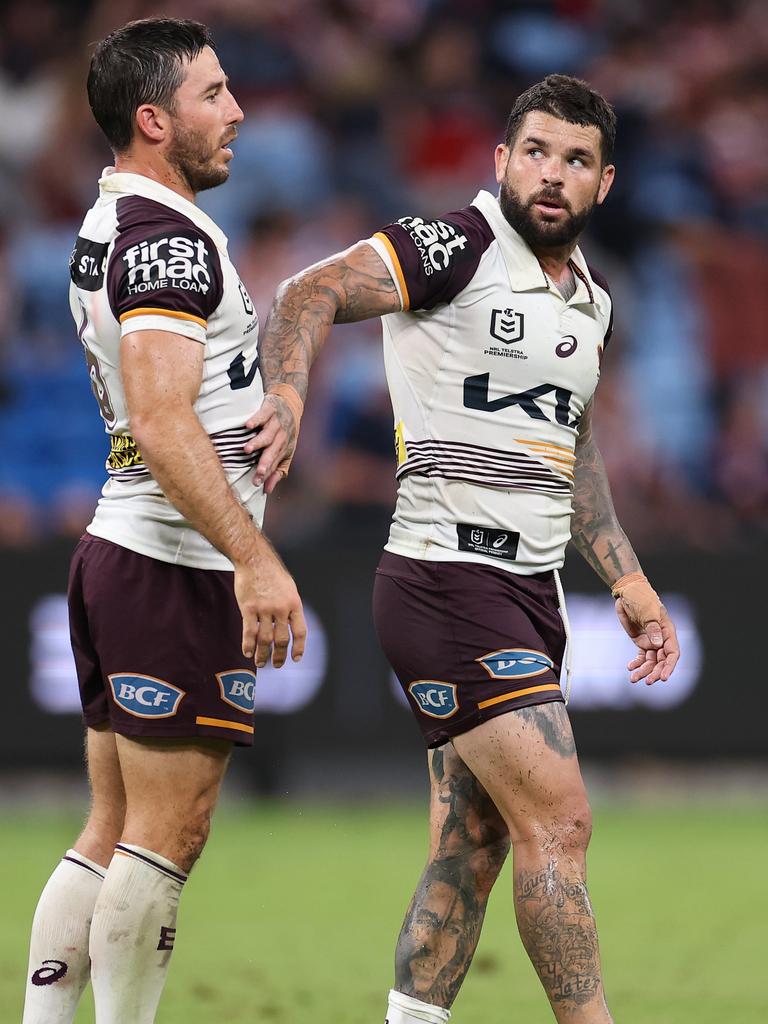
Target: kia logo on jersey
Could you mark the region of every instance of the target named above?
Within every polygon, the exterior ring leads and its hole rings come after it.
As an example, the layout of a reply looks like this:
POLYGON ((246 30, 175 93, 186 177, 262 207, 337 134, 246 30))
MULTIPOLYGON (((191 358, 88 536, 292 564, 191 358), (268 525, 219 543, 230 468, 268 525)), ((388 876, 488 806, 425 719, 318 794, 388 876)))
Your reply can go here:
POLYGON ((494 308, 491 312, 490 333, 492 337, 504 343, 509 344, 522 340, 524 333, 524 314, 515 312, 512 308, 498 309, 494 308))
POLYGON ((540 675, 554 668, 554 664, 551 658, 539 651, 528 649, 503 649, 488 654, 476 660, 488 673, 492 679, 505 679, 509 678, 522 679, 540 675))
POLYGON ((139 718, 159 718, 170 717, 176 714, 179 704, 185 695, 185 691, 165 681, 149 676, 124 673, 117 673, 108 676, 115 703, 126 712, 139 718))
POLYGON ((429 716, 437 718, 446 718, 452 716, 458 709, 458 702, 456 694, 457 685, 435 680, 418 680, 411 683, 408 687, 408 691, 417 703, 420 711, 429 716))

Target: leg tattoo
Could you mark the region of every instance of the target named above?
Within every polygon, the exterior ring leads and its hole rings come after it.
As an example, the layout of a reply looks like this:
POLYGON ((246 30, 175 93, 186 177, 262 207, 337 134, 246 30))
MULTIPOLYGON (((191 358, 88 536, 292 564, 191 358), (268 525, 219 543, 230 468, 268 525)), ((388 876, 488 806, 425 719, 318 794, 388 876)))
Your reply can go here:
POLYGON ((539 870, 518 872, 515 881, 516 911, 521 937, 553 1007, 574 1010, 601 995, 602 988, 597 936, 593 914, 585 883, 581 878, 559 871, 556 860, 551 860, 539 870))
POLYGON ((454 1001, 472 960, 478 941, 489 894, 509 850, 508 830, 491 799, 477 780, 449 746, 431 753, 430 770, 443 816, 438 845, 425 868, 407 912, 397 944, 395 987, 399 992, 448 1009, 454 1001))

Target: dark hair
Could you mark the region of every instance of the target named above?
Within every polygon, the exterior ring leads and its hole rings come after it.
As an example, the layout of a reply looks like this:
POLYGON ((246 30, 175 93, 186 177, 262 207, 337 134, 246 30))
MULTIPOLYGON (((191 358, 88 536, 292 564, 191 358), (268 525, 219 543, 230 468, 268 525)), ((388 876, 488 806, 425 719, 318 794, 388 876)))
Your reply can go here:
POLYGON ((116 153, 129 148, 133 137, 135 111, 143 104, 155 104, 170 112, 174 110, 174 97, 185 76, 184 64, 193 61, 206 46, 214 48, 208 27, 194 21, 166 18, 149 18, 131 22, 109 35, 97 44, 91 60, 87 83, 88 98, 94 117, 116 153))
POLYGON ((599 129, 602 137, 601 152, 603 165, 609 163, 613 154, 616 131, 616 115, 610 104, 584 81, 566 75, 552 74, 519 95, 512 108, 506 125, 505 143, 508 147, 513 144, 524 118, 528 113, 536 111, 544 112, 567 122, 584 126, 591 125, 599 129))

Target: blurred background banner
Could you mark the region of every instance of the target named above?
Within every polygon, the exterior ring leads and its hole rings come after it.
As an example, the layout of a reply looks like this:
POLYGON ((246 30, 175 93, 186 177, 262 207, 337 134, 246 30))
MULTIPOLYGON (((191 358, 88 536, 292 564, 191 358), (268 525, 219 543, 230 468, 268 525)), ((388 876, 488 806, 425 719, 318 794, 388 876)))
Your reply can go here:
MULTIPOLYGON (((494 2, 490 0, 184 0, 160 4, 133 0, 8 0, 0 6, 0 531, 4 678, 0 760, 4 768, 76 765, 81 739, 63 599, 69 555, 98 498, 108 448, 67 302, 69 253, 110 153, 87 108, 85 79, 91 43, 130 19, 161 13, 196 18, 211 25, 234 94, 245 111, 229 182, 199 199, 230 237, 230 251, 263 321, 280 279, 405 215, 435 216, 468 204, 481 186, 494 190, 492 154, 517 93, 550 71, 582 75, 614 102, 619 118, 616 185, 582 242, 589 259, 612 284, 616 324, 596 401, 596 427, 622 522, 681 628, 680 668, 666 687, 630 687, 625 668, 629 650, 601 584, 572 552, 564 576, 576 638, 573 719, 581 754, 597 757, 753 758, 766 752, 762 715, 764 578, 768 562, 768 8, 762 0, 494 2)), ((285 556, 313 613, 309 653, 300 669, 260 675, 256 760, 264 788, 276 790, 296 758, 333 765, 346 753, 409 765, 422 758, 420 742, 379 651, 369 614, 372 577, 395 496, 392 418, 384 380, 379 323, 336 327, 315 369, 295 470, 268 505, 266 529, 285 556)))
MULTIPOLYGON (((763 607, 757 576, 748 556, 683 552, 671 557, 648 559, 648 566, 678 626, 684 658, 672 681, 650 687, 628 684, 626 666, 633 647, 616 624, 612 600, 586 566, 575 563, 565 577, 575 650, 571 712, 581 754, 617 759, 649 754, 671 759, 758 757, 765 749, 765 719, 754 710, 762 706, 765 686, 761 671, 764 643, 763 607)), ((370 612, 372 578, 380 547, 374 536, 363 536, 336 525, 306 543, 283 550, 306 603, 310 635, 303 662, 258 672, 256 749, 243 759, 255 758, 254 781, 260 789, 275 793, 304 771, 308 761, 325 762, 327 772, 344 772, 344 765, 373 762, 386 768, 396 761, 422 761, 422 745, 411 715, 378 647, 370 612)), ((16 583, 4 589, 2 616, 6 638, 4 664, 6 680, 0 724, 0 767, 76 768, 80 762, 80 723, 77 687, 69 641, 63 586, 71 545, 56 540, 31 551, 0 552, 0 574, 16 583)))

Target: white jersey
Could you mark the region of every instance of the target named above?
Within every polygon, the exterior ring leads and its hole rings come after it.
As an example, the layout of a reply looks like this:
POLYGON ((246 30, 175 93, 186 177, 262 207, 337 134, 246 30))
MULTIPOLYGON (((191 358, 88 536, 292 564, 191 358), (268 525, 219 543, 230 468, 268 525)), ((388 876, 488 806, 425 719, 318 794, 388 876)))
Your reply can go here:
POLYGON ((100 181, 100 198, 86 215, 70 259, 70 305, 84 349, 92 386, 110 439, 108 477, 88 532, 157 559, 201 568, 232 569, 230 561, 187 523, 151 476, 131 435, 120 369, 120 338, 138 330, 162 330, 181 335, 205 347, 203 378, 194 409, 217 452, 231 487, 259 525, 263 516, 264 494, 251 480, 257 456, 244 454, 243 446, 252 434, 243 424, 261 405, 263 390, 258 364, 258 319, 253 304, 227 254, 227 238, 203 211, 171 190, 143 176, 107 170, 100 181))
POLYGON ((612 330, 612 304, 606 281, 589 269, 578 247, 569 261, 576 280, 576 291, 567 301, 546 276, 531 249, 507 222, 495 197, 482 190, 469 207, 436 220, 406 217, 367 240, 384 260, 399 291, 403 311, 383 317, 385 364, 394 411, 399 490, 387 551, 420 559, 483 562, 528 575, 561 567, 570 533, 576 437, 579 421, 597 385, 603 348, 612 330))

